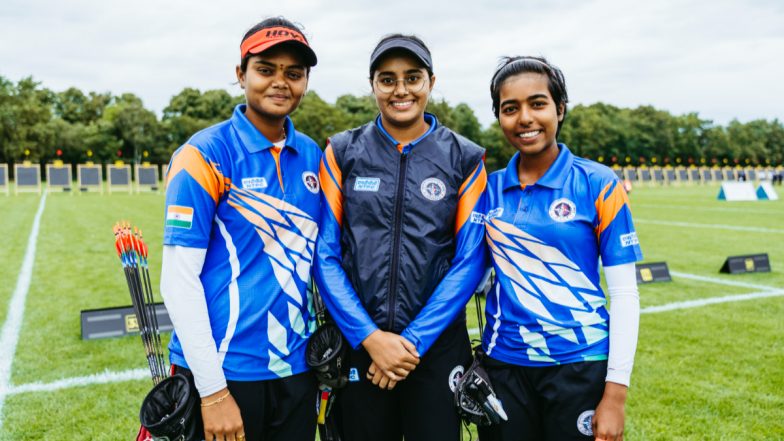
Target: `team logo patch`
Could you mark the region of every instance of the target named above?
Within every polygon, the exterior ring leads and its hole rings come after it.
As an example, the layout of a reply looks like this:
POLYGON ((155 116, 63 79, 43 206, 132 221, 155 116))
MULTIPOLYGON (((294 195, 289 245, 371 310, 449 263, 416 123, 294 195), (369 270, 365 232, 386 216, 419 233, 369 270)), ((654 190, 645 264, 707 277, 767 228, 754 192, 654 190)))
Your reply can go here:
POLYGON ((266 188, 268 185, 266 179, 263 177, 252 177, 248 178, 244 178, 241 180, 242 188, 249 190, 260 189, 266 188))
POLYGON ((380 178, 368 177, 357 177, 354 184, 354 191, 363 192, 378 192, 380 185, 380 178))
POLYGON ((637 236, 635 231, 630 233, 626 234, 620 236, 620 240, 622 247, 626 247, 640 244, 637 236))
POLYGON ((550 217, 557 222, 567 222, 575 218, 576 212, 576 206, 571 200, 564 198, 555 200, 550 206, 549 211, 550 217))
POLYGON ((580 433, 587 436, 593 436, 592 425, 592 419, 594 414, 594 410, 583 411, 578 417, 577 420, 577 428, 580 433))
POLYGON ((452 370, 449 375, 448 382, 450 388, 452 392, 455 392, 457 387, 458 382, 464 373, 464 367, 461 365, 456 365, 452 370))
POLYGON ((474 211, 474 212, 471 213, 470 220, 471 223, 481 224, 484 223, 484 216, 480 213, 474 211))
POLYGON ((312 193, 317 194, 320 188, 318 179, 314 172, 307 171, 302 174, 302 178, 303 182, 308 190, 312 193))
POLYGON ((429 200, 433 201, 437 201, 443 199, 446 194, 446 186, 440 179, 436 178, 426 178, 422 183, 420 189, 423 196, 429 200))
POLYGON ((168 205, 167 210, 165 226, 170 227, 189 229, 192 227, 192 223, 194 210, 193 207, 180 206, 176 205, 168 205))
POLYGON ((503 213, 503 207, 499 207, 489 211, 485 217, 486 220, 489 221, 495 218, 501 217, 503 213))
POLYGON ((360 380, 357 368, 352 367, 349 371, 349 381, 352 382, 356 382, 360 381, 360 380))

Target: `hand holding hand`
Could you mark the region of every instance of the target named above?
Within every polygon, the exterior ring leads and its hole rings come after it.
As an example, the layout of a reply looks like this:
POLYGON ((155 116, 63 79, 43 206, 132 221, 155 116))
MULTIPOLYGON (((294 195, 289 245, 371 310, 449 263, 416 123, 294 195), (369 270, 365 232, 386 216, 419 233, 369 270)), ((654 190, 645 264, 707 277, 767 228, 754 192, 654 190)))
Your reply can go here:
POLYGON ((399 381, 405 378, 419 363, 419 356, 414 345, 402 336, 389 332, 376 330, 367 337, 362 343, 363 347, 367 350, 373 362, 380 371, 391 380, 395 381, 399 381))
POLYGON ((391 379, 387 376, 376 366, 375 362, 372 362, 368 370, 366 377, 375 385, 382 389, 392 390, 396 385, 398 381, 391 379))

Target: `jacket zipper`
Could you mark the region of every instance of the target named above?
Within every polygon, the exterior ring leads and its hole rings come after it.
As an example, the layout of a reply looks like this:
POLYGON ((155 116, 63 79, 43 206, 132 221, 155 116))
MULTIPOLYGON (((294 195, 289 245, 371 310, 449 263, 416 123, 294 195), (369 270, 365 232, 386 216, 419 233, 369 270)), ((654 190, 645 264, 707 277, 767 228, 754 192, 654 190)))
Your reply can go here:
POLYGON ((393 242, 390 283, 390 287, 388 295, 388 307, 389 315, 388 330, 393 332, 395 321, 396 297, 397 298, 399 262, 402 222, 402 208, 404 195, 406 172, 406 166, 408 154, 405 151, 401 153, 398 177, 394 219, 393 242))

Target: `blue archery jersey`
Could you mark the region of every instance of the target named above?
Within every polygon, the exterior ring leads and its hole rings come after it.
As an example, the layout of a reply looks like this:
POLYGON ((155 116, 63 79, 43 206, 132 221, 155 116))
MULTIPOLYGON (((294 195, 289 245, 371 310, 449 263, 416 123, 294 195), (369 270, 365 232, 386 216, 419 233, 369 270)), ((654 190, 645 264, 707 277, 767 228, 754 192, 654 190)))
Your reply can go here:
POLYGON ((606 359, 609 351, 609 317, 604 293, 600 286, 599 264, 613 266, 642 260, 642 255, 632 221, 628 198, 620 182, 610 169, 597 163, 574 156, 565 145, 560 145, 558 157, 545 174, 535 184, 522 187, 518 175, 519 153, 515 154, 506 168, 490 175, 487 187, 486 237, 496 275, 495 283, 487 296, 486 315, 487 321, 482 346, 490 357, 509 363, 526 366, 540 366, 606 359))
MULTIPOLYGON (((291 121, 286 121, 286 144, 281 148, 276 147, 257 130, 244 114, 245 105, 239 105, 231 119, 199 132, 173 154, 167 177, 164 244, 206 249, 207 253, 200 278, 204 288, 212 332, 226 378, 237 381, 255 381, 284 377, 306 371, 305 352, 307 339, 315 328, 312 300, 307 290, 318 231, 318 220, 321 206, 318 173, 322 152, 310 138, 296 131, 291 121)), ((176 330, 169 346, 172 363, 188 367, 176 330)))

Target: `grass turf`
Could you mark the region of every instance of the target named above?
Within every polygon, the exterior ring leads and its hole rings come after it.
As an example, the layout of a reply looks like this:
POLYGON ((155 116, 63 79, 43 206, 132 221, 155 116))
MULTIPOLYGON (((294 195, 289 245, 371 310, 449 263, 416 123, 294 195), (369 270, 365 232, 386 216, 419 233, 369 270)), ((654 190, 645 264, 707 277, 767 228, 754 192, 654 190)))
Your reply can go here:
MULTIPOLYGON (((136 195, 120 194, 105 196, 92 194, 75 197, 50 194, 41 224, 32 284, 28 294, 25 318, 15 359, 12 381, 16 385, 36 381, 49 382, 65 377, 78 376, 105 370, 123 370, 132 367, 143 367, 143 360, 139 355, 141 344, 138 338, 110 339, 85 342, 80 339, 80 311, 84 309, 130 305, 131 301, 118 257, 114 252, 114 239, 112 227, 117 220, 128 220, 143 229, 145 239, 150 245, 151 280, 159 281, 162 232, 163 198, 159 195, 148 194, 136 195), (51 369, 50 363, 41 363, 41 348, 47 348, 47 356, 56 361, 57 369, 51 369)), ((156 281, 153 290, 158 293, 156 281)))
MULTIPOLYGON (((784 344, 779 337, 783 330, 784 297, 642 315, 637 359, 627 406, 627 440, 713 439, 784 439, 781 367, 784 363, 784 344)), ((79 310, 130 304, 118 259, 113 252, 111 227, 116 220, 126 219, 143 228, 150 247, 153 286, 158 289, 163 198, 157 194, 129 195, 125 194, 69 196, 49 195, 41 226, 35 267, 21 337, 14 362, 12 385, 99 373, 107 369, 118 371, 145 366, 139 337, 83 342, 79 336, 79 310)), ((667 261, 672 271, 734 281, 784 288, 784 274, 776 269, 784 259, 784 225, 784 201, 730 203, 717 201, 718 186, 639 187, 631 194, 632 208, 646 261, 667 261), (721 275, 716 272, 727 255, 769 252, 774 272, 735 276, 721 275), (768 231, 731 230, 720 226, 764 228, 768 231), (667 225, 660 222, 676 222, 680 225, 667 225)), ((1 440, 129 439, 136 435, 138 405, 150 385, 149 379, 112 384, 83 386, 51 392, 24 393, 6 397, 1 440)), ((0 273, 6 281, 0 289, 0 315, 2 319, 21 261, 38 200, 33 194, 0 199, 0 209, 9 214, 0 219, 0 228, 7 233, 9 246, 0 248, 0 273)), ((693 299, 754 292, 753 288, 723 285, 675 277, 674 282, 640 286, 642 307, 693 299)), ((470 326, 476 326, 473 302, 467 307, 470 326)))
POLYGON ((0 212, 2 216, 0 224, 5 235, 4 243, 0 247, 0 294, 0 323, 5 322, 9 300, 14 291, 25 253, 32 224, 40 199, 35 195, 24 195, 16 197, 0 194, 0 212))

